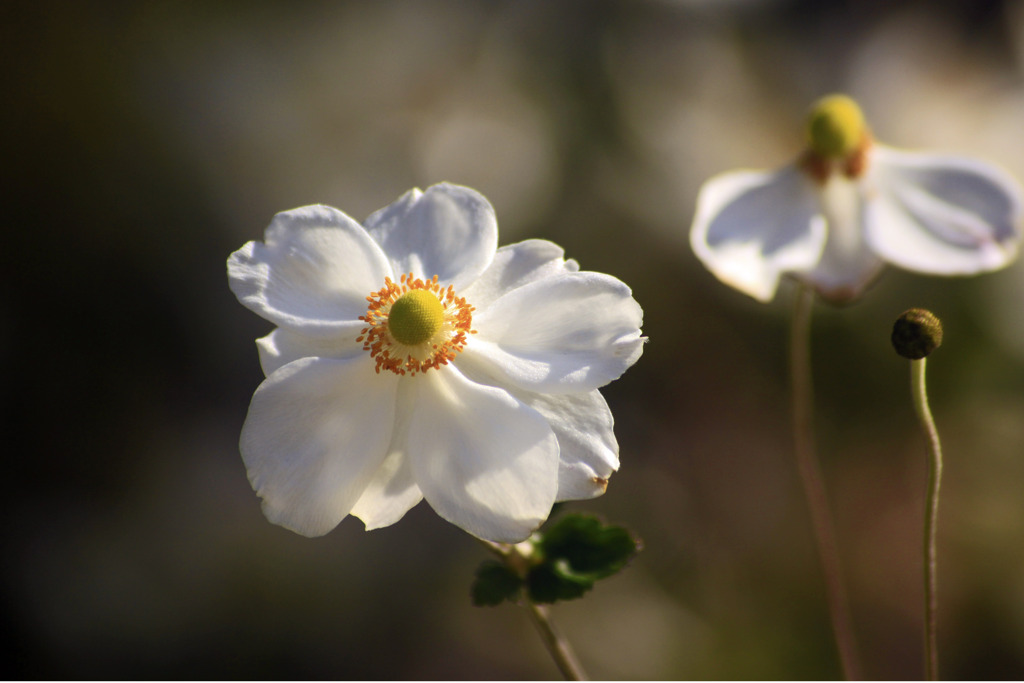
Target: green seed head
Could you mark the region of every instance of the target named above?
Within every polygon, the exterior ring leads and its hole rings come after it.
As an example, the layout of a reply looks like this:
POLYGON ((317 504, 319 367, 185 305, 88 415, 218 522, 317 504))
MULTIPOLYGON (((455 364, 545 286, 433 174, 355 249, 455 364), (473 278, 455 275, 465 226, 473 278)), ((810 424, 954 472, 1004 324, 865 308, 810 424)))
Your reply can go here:
POLYGON ((894 325, 891 338, 893 346, 898 354, 908 359, 915 360, 924 358, 941 345, 943 333, 940 320, 932 313, 926 309, 914 308, 906 311, 898 318, 894 325))
POLYGON ((388 329, 394 340, 406 346, 414 346, 426 342, 438 332, 444 323, 444 307, 433 293, 420 289, 415 289, 405 293, 392 304, 388 318, 388 329))
POLYGON ((824 97, 814 104, 807 119, 807 137, 810 150, 820 157, 832 159, 848 157, 862 145, 866 132, 866 125, 861 109, 854 100, 847 96, 838 94, 824 97))

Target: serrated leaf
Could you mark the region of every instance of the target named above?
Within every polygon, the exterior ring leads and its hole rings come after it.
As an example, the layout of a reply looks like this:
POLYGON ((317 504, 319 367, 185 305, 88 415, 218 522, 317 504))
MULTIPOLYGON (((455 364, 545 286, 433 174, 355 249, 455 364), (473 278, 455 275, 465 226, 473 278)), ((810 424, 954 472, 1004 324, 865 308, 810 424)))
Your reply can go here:
POLYGON ((488 560, 481 563, 476 572, 474 581, 471 588, 472 603, 476 606, 496 606, 507 600, 514 602, 523 583, 521 578, 501 562, 488 560))
POLYGON ((553 570, 565 579, 578 582, 587 582, 610 576, 622 569, 639 551, 640 543, 628 530, 622 527, 604 524, 595 517, 578 514, 562 517, 549 529, 545 531, 539 545, 539 549, 547 564, 552 566, 553 570))

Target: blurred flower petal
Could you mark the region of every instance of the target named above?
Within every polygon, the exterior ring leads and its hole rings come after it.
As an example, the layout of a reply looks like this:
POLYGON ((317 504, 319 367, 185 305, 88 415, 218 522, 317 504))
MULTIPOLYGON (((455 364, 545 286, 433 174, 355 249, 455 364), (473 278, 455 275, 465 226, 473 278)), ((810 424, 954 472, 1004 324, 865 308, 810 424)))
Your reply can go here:
POLYGON ((773 172, 739 171, 716 176, 705 183, 698 196, 696 212, 691 231, 691 245, 699 259, 723 282, 761 301, 769 301, 774 297, 781 275, 788 271, 808 269, 817 263, 825 244, 826 228, 814 185, 794 164, 773 172))
POLYGON ((827 229, 827 239, 821 256, 811 269, 794 271, 793 275, 798 279, 811 285, 824 298, 835 303, 847 302, 856 298, 877 276, 884 263, 867 242, 863 228, 863 211, 862 186, 842 176, 831 177, 824 186, 818 189, 818 196, 827 229))
POLYGON ((994 166, 970 159, 899 151, 879 146, 875 151, 870 179, 874 193, 865 206, 865 230, 872 247, 887 260, 908 270, 943 275, 966 275, 1001 268, 1015 258, 1020 231, 1022 199, 1018 185, 1011 177, 994 166))

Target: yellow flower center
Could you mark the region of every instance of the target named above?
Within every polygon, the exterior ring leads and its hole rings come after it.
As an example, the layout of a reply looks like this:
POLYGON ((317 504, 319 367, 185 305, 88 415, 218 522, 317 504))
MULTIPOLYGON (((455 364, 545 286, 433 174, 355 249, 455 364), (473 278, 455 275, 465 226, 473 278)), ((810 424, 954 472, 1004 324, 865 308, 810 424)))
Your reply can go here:
POLYGON ((431 338, 442 326, 444 319, 444 307, 433 293, 424 289, 414 289, 404 294, 391 305, 388 323, 390 333, 396 342, 405 345, 413 346, 421 344, 431 338))
POLYGON ((376 361, 376 371, 389 370, 400 375, 412 375, 447 364, 464 348, 468 335, 477 332, 471 329, 473 307, 462 297, 457 297, 452 286, 443 289, 438 283, 436 274, 430 281, 416 278, 410 273, 402 275, 398 284, 386 277, 384 287, 366 297, 369 304, 366 314, 359 318, 368 324, 357 339, 376 361))
POLYGON ((863 114, 860 108, 854 100, 844 95, 831 95, 823 98, 813 105, 807 120, 807 136, 810 150, 820 157, 832 159, 848 157, 862 146, 867 130, 863 114))

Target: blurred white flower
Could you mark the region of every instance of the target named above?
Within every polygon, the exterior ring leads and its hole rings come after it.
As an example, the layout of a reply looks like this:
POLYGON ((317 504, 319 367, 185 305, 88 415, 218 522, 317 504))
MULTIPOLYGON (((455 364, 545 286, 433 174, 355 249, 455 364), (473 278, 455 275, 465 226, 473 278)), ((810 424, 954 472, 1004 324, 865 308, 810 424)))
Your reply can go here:
POLYGON ((310 537, 325 534, 351 513, 371 529, 393 524, 424 497, 440 516, 478 537, 500 542, 520 542, 546 519, 554 501, 600 496, 619 463, 612 416, 597 388, 618 377, 642 355, 642 312, 627 286, 609 275, 581 271, 553 242, 530 240, 497 249, 497 222, 488 200, 469 188, 441 183, 423 192, 414 189, 361 224, 327 206, 309 206, 277 214, 266 232, 265 243, 249 242, 228 259, 229 285, 242 304, 278 326, 257 342, 265 378, 254 394, 240 439, 241 453, 268 520, 310 537))
POLYGON ((835 95, 821 99, 812 109, 807 128, 808 148, 795 162, 773 172, 739 171, 722 174, 707 181, 700 191, 690 237, 695 254, 720 280, 759 300, 771 301, 784 274, 813 286, 824 299, 839 303, 857 298, 887 263, 912 271, 936 275, 968 275, 1002 268, 1016 256, 1020 234, 1024 191, 1012 176, 991 164, 967 158, 901 151, 874 142, 857 104, 847 96, 835 95))

